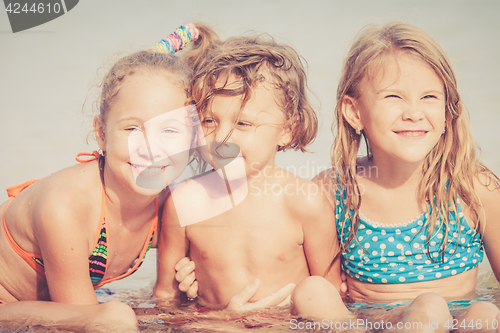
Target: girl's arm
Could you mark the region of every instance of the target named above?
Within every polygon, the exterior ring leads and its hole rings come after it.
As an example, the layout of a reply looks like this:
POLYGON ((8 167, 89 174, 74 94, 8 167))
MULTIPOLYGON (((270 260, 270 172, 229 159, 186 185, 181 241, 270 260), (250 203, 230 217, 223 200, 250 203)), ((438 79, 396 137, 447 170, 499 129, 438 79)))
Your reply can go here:
POLYGON ((186 256, 189 246, 189 242, 186 236, 185 228, 180 226, 172 196, 168 196, 163 210, 161 222, 161 229, 159 237, 157 255, 157 280, 154 289, 153 295, 157 297, 174 297, 179 298, 181 294, 177 287, 176 272, 175 266, 182 258, 186 256))
POLYGON ((500 209, 500 184, 498 184, 492 176, 480 174, 474 185, 483 206, 485 215, 485 224, 484 229, 480 231, 482 235, 485 246, 486 253, 492 269, 498 281, 500 281, 500 209))
POLYGON ((47 193, 43 200, 37 203, 38 207, 34 210, 33 223, 33 231, 43 258, 45 274, 51 300, 68 304, 98 304, 96 296, 90 279, 88 258, 89 252, 89 244, 94 242, 84 235, 90 235, 88 227, 86 214, 81 212, 81 203, 70 195, 64 195, 60 192, 56 193, 47 193))

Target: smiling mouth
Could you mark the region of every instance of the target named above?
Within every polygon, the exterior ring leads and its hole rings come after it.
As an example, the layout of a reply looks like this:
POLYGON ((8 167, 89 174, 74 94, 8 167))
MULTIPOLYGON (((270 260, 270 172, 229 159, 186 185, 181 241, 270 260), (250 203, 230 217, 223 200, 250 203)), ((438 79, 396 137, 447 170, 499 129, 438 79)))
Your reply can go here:
POLYGON ((146 166, 138 165, 130 163, 129 163, 135 171, 139 174, 150 175, 158 173, 163 172, 168 165, 162 166, 152 166, 154 165, 146 166))
POLYGON ((419 130, 421 131, 397 131, 393 132, 401 136, 412 138, 416 138, 424 136, 424 135, 429 132, 427 131, 419 130))

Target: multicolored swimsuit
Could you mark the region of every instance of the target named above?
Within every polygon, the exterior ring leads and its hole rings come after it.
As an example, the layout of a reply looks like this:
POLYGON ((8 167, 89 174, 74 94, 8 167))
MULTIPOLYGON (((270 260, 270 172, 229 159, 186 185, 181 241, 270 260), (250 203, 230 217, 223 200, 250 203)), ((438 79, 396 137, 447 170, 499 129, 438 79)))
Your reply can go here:
MULTIPOLYGON (((106 272, 108 247, 107 243, 106 220, 106 194, 103 187, 102 194, 102 200, 101 211, 99 227, 95 236, 94 245, 94 249, 89 258, 89 272, 94 290, 108 283, 129 276, 141 266, 147 252, 151 247, 158 222, 158 203, 155 199, 156 213, 148 233, 145 243, 139 256, 134 262, 133 266, 124 273, 116 277, 102 281, 106 272)), ((15 196, 38 180, 30 180, 23 183, 8 188, 7 191, 10 198, 5 207, 3 214, 3 226, 6 237, 14 250, 41 276, 45 277, 43 258, 40 254, 29 253, 22 249, 13 238, 6 225, 5 214, 8 206, 15 196)), ((77 161, 82 162, 87 162, 97 159, 98 154, 95 152, 92 154, 77 154, 77 161), (93 156, 90 160, 78 159, 81 156, 93 156)), ((0 299, 0 304, 5 302, 0 299)))

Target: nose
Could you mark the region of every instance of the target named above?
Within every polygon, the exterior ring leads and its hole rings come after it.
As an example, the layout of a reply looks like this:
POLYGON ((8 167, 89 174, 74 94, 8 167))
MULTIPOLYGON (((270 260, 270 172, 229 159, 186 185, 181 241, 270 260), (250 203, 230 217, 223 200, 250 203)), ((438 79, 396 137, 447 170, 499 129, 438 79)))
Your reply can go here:
POLYGON ((417 103, 413 103, 415 104, 408 104, 403 113, 403 120, 408 120, 414 122, 416 122, 424 119, 424 117, 425 117, 423 108, 417 103))
POLYGON ((235 137, 234 128, 233 124, 229 123, 221 124, 216 128, 214 133, 213 140, 210 145, 210 150, 212 155, 216 158, 236 158, 239 154, 239 148, 234 142, 235 137))
POLYGON ((230 141, 233 135, 233 133, 234 125, 228 122, 221 122, 214 130, 214 138, 213 136, 214 142, 220 142, 218 143, 226 142, 230 141))
POLYGON ((145 159, 150 161, 153 164, 167 157, 165 153, 165 148, 161 145, 165 143, 161 139, 160 135, 155 134, 152 130, 144 135, 145 143, 139 151, 140 155, 145 159))

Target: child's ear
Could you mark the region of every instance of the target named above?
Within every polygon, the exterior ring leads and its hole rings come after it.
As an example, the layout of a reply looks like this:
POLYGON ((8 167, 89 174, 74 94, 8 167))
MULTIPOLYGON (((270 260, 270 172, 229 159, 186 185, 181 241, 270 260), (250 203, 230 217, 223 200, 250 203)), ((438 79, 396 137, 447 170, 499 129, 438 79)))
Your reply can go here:
POLYGON ((105 125, 102 119, 99 115, 98 115, 94 117, 93 125, 94 129, 94 135, 98 144, 99 148, 103 151, 106 151, 105 127, 105 125))
POLYGON ((291 125, 285 125, 285 126, 281 135, 281 137, 278 143, 279 146, 283 146, 284 147, 288 145, 292 140, 292 130, 291 125))
POLYGON ((341 110, 344 117, 348 123, 352 126, 354 130, 363 130, 364 127, 361 121, 360 115, 359 104, 356 99, 348 95, 344 95, 342 99, 341 106, 341 110))

